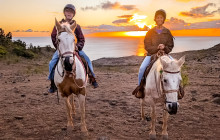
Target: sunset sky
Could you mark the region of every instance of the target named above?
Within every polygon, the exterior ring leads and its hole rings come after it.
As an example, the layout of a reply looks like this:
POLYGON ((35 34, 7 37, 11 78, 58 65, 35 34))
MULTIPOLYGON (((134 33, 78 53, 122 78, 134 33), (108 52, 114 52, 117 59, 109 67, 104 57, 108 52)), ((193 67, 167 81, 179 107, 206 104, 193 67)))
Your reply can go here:
POLYGON ((101 36, 99 37, 108 36, 141 36, 145 35, 147 29, 153 27, 155 23, 153 19, 155 11, 159 9, 164 9, 167 13, 167 17, 165 27, 169 28, 175 36, 220 36, 220 0, 0 0, 0 28, 4 29, 6 33, 10 31, 15 36, 49 36, 55 22, 55 17, 60 21, 63 17, 63 9, 66 4, 70 3, 76 6, 76 15, 74 18, 83 29, 83 33, 89 36, 101 36))

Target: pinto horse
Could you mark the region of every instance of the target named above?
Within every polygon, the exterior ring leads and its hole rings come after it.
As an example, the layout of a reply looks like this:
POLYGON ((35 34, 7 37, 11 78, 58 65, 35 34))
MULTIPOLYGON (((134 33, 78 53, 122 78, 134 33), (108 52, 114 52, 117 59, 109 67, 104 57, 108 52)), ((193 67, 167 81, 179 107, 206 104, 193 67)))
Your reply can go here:
POLYGON ((178 60, 171 60, 168 55, 164 55, 159 58, 153 65, 146 79, 145 91, 145 96, 144 98, 140 100, 141 106, 141 116, 143 121, 144 119, 144 111, 143 106, 148 103, 151 107, 151 116, 152 120, 151 124, 150 139, 156 139, 155 123, 156 121, 156 104, 158 103, 162 103, 163 107, 163 121, 162 132, 162 136, 164 139, 168 139, 167 126, 168 115, 171 114, 176 114, 179 106, 178 100, 178 96, 179 86, 181 82, 182 78, 180 73, 181 67, 184 64, 185 60, 185 56, 182 57, 178 60))
POLYGON ((68 122, 67 123, 67 128, 69 127, 73 127, 73 122, 72 113, 75 114, 75 111, 74 98, 73 94, 77 95, 77 96, 79 100, 79 105, 81 113, 81 131, 88 133, 85 121, 85 102, 86 94, 85 90, 88 76, 86 73, 85 69, 82 62, 75 51, 75 39, 74 32, 77 25, 75 21, 71 26, 69 23, 63 23, 61 24, 55 19, 56 26, 58 34, 57 36, 58 44, 58 48, 57 48, 59 55, 59 60, 57 65, 55 69, 55 73, 54 78, 55 83, 58 88, 58 92, 61 93, 61 96, 66 98, 67 118, 68 122), (70 98, 72 98, 72 106, 70 103, 70 98))

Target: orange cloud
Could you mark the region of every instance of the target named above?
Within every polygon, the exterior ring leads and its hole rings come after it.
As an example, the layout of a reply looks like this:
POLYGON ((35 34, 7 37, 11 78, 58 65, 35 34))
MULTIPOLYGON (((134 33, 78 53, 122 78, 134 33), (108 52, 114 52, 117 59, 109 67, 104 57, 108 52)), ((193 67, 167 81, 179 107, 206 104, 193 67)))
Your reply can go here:
POLYGON ((195 18, 209 17, 213 17, 215 13, 220 13, 220 8, 218 8, 218 9, 211 12, 206 11, 207 8, 211 6, 215 6, 217 5, 213 3, 209 3, 206 5, 201 7, 197 7, 191 8, 192 9, 188 12, 180 12, 179 16, 180 15, 181 16, 185 16, 195 18))
POLYGON ((90 6, 87 6, 83 8, 80 9, 84 11, 89 10, 106 9, 104 10, 112 9, 118 9, 127 11, 130 10, 138 10, 135 5, 122 5, 118 2, 113 3, 109 1, 108 1, 101 3, 101 4, 94 7, 90 6))
POLYGON ((193 29, 183 30, 179 30, 171 31, 172 35, 175 36, 220 36, 220 28, 210 28, 208 29, 193 29))

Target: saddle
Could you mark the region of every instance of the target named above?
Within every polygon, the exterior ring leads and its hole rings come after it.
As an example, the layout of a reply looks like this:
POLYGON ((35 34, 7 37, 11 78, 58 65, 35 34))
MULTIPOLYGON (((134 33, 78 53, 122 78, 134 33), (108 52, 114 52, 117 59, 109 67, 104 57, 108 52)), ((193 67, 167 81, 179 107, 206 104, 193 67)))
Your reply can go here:
POLYGON ((132 92, 132 95, 135 95, 136 98, 144 98, 145 96, 144 89, 145 83, 146 85, 146 80, 147 76, 149 73, 153 65, 157 60, 159 57, 155 54, 151 56, 150 64, 149 65, 146 69, 144 73, 144 75, 139 86, 135 87, 137 88, 132 92))
POLYGON ((89 74, 89 71, 88 64, 84 57, 79 55, 78 53, 77 51, 76 54, 77 55, 79 56, 76 57, 80 58, 78 59, 82 61, 80 62, 82 62, 86 72, 86 74, 89 74))

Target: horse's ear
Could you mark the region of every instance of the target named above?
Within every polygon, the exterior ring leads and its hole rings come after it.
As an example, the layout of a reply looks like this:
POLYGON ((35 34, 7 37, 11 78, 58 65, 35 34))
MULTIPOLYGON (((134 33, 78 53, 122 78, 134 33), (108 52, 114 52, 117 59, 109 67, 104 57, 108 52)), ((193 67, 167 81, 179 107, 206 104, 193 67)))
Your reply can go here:
POLYGON ((60 31, 62 27, 61 26, 59 22, 58 22, 56 18, 55 19, 55 25, 57 29, 58 33, 60 31))
POLYGON ((74 22, 71 26, 70 24, 70 29, 73 31, 75 31, 76 25, 77 27, 76 21, 74 21, 74 22))
POLYGON ((164 69, 165 68, 168 66, 168 65, 166 61, 162 59, 161 58, 160 56, 160 61, 164 69))
POLYGON ((183 56, 179 59, 177 63, 179 66, 180 67, 184 64, 185 60, 185 55, 183 56))

